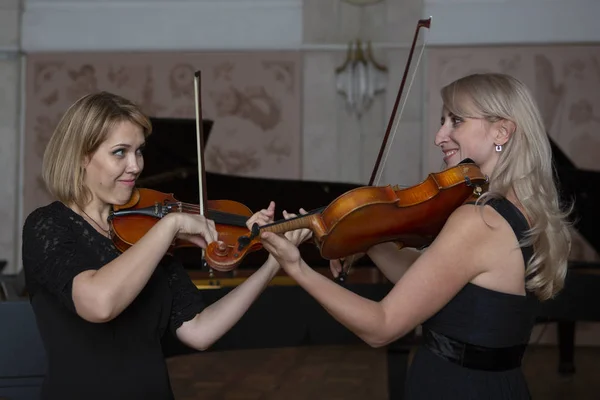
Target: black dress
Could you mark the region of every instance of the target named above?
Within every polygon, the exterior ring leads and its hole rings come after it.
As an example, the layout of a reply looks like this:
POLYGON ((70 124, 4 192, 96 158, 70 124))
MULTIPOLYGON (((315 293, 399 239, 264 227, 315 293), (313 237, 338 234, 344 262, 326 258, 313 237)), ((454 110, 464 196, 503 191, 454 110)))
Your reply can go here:
POLYGON ((120 254, 109 239, 98 233, 84 219, 60 202, 54 202, 31 213, 26 220, 23 230, 23 262, 27 288, 47 355, 48 367, 42 390, 42 398, 48 399, 173 399, 168 373, 161 346, 161 340, 169 328, 174 335, 176 328, 192 318, 205 307, 202 297, 183 268, 170 257, 164 257, 144 288, 132 303, 117 317, 106 323, 90 323, 77 315, 72 297, 72 279, 83 271, 102 267, 120 254))
MULTIPOLYGON (((426 344, 418 349, 410 367, 407 378, 405 398, 409 400, 420 399, 459 399, 463 400, 478 399, 508 399, 512 400, 531 399, 528 387, 520 366, 520 360, 528 342, 535 322, 535 315, 538 302, 535 296, 529 292, 524 296, 503 293, 491 290, 469 283, 443 308, 422 325, 426 344), (465 366, 460 357, 466 347, 470 350, 472 364, 482 364, 465 366), (503 368, 507 357, 497 357, 501 352, 510 353, 513 365, 503 368), (458 356, 454 358, 448 355, 453 353, 458 356)), ((505 198, 488 203, 506 219, 513 229, 518 240, 522 239, 529 226, 520 211, 505 198)), ((525 261, 532 255, 532 247, 521 248, 525 261)))

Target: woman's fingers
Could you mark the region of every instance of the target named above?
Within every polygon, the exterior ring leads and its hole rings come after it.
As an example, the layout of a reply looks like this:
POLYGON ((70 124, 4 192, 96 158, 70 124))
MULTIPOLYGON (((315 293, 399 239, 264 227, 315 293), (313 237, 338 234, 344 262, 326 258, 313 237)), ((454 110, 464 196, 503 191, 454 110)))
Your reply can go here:
POLYGON ((261 226, 271 223, 273 220, 275 212, 275 202, 271 201, 267 209, 263 209, 257 212, 250 217, 245 223, 250 231, 255 223, 261 226))
POLYGON ((207 246, 207 242, 203 237, 199 235, 185 234, 180 234, 179 237, 180 239, 185 240, 198 246, 202 248, 206 248, 207 246))
POLYGON ((330 260, 330 269, 334 278, 337 278, 342 271, 342 265, 340 260, 338 259, 333 259, 335 260, 330 260))

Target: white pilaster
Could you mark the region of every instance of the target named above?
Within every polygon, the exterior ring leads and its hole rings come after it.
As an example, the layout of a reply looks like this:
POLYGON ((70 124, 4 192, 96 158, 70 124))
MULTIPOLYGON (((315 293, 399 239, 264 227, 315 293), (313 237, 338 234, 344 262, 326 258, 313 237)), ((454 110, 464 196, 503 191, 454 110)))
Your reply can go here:
POLYGON ((0 239, 0 259, 9 261, 4 273, 15 273, 18 269, 20 228, 19 223, 19 177, 20 143, 19 139, 20 113, 20 73, 21 65, 19 49, 20 21, 20 0, 2 0, 0 4, 0 172, 0 239))

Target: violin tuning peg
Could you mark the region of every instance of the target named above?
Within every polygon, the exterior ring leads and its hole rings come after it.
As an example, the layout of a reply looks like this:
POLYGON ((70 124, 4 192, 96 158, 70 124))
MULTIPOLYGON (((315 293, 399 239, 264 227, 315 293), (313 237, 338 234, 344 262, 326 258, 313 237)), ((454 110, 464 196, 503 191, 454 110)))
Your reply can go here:
POLYGON ((226 256, 229 253, 227 244, 226 243, 222 241, 218 241, 217 243, 217 247, 215 251, 216 254, 222 257, 226 256))

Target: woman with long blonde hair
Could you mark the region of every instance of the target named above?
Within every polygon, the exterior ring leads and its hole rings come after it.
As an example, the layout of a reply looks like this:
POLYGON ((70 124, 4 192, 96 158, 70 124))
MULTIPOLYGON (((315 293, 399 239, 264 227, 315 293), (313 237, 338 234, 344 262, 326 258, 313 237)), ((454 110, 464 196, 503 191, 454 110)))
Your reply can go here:
MULTIPOLYGON (((422 324, 424 342, 411 364, 406 385, 406 399, 529 399, 529 391, 521 369, 521 361, 533 328, 538 303, 552 297, 563 287, 571 239, 565 212, 561 209, 553 176, 550 145, 536 104, 528 89, 519 81, 508 75, 490 73, 469 75, 442 88, 443 107, 440 128, 434 139, 447 166, 452 168, 468 157, 489 177, 489 191, 476 202, 462 205, 453 212, 432 244, 422 252, 411 249, 398 250, 395 244, 386 243, 372 247, 367 254, 395 286, 380 303, 360 297, 309 268, 302 259, 295 245, 283 237, 272 233, 262 233, 264 247, 280 262, 284 269, 336 319, 373 347, 385 346, 422 324)), ((330 265, 335 276, 341 271, 341 263, 336 260, 330 265)))

